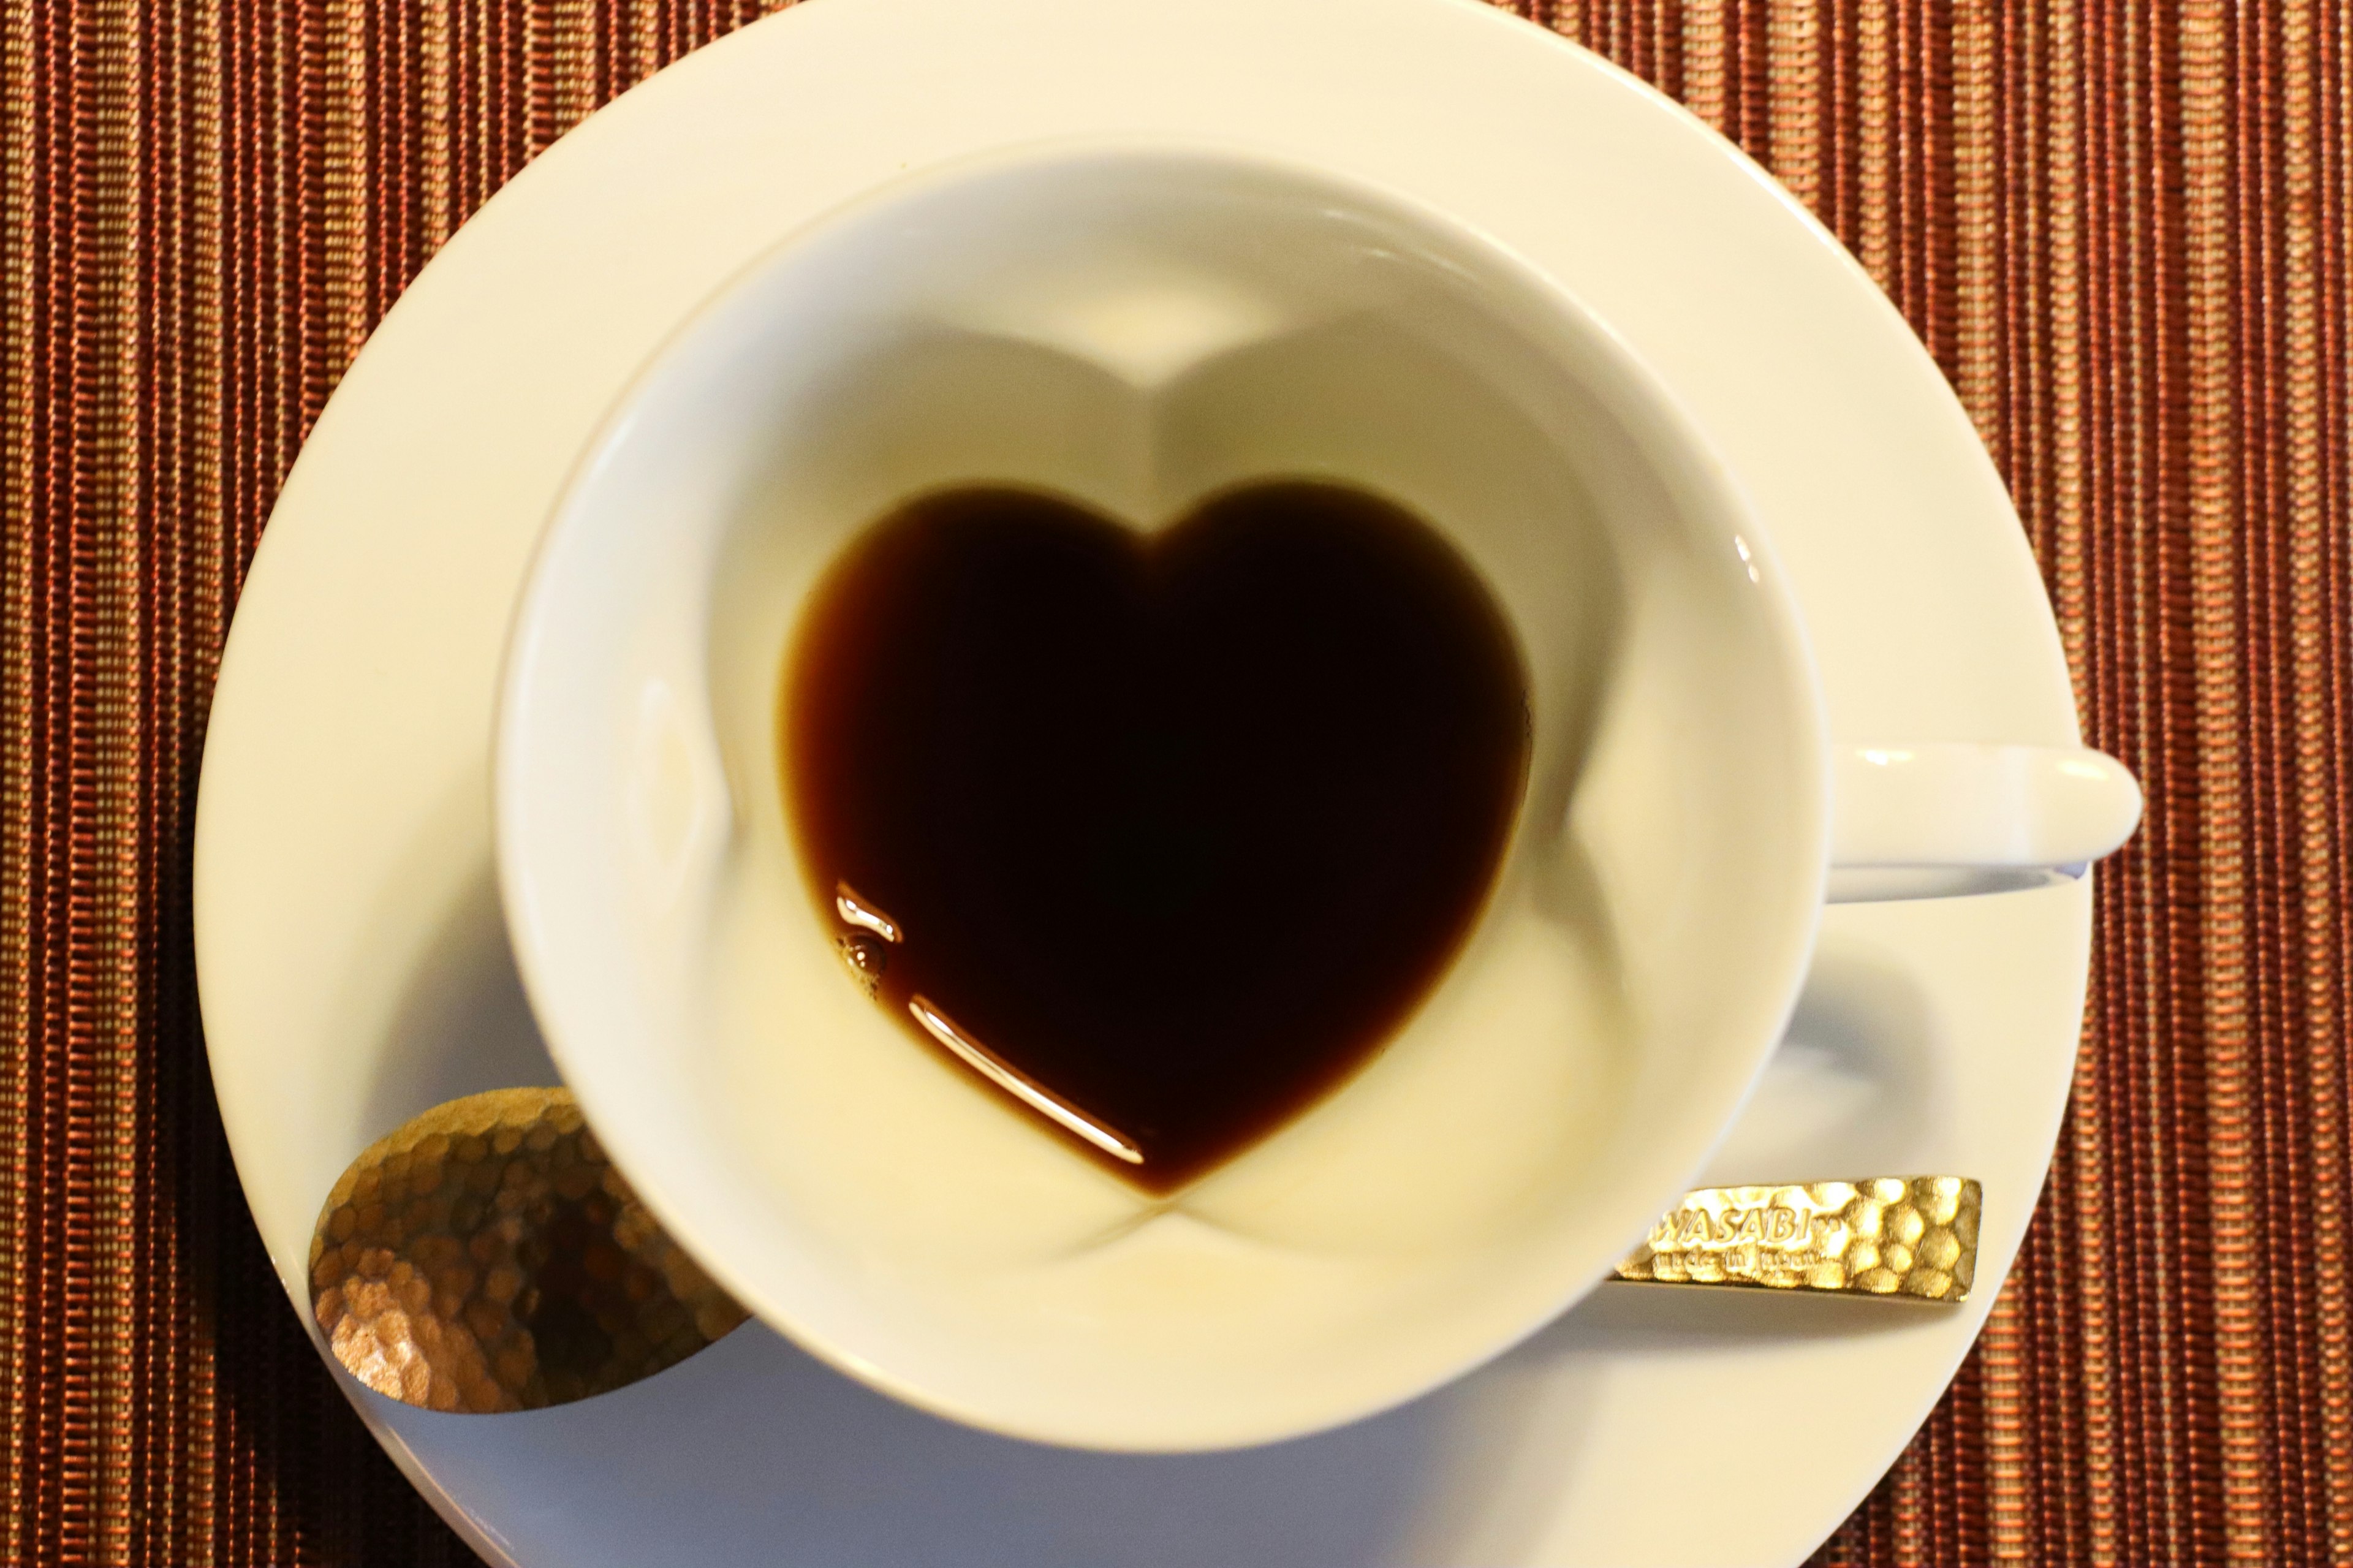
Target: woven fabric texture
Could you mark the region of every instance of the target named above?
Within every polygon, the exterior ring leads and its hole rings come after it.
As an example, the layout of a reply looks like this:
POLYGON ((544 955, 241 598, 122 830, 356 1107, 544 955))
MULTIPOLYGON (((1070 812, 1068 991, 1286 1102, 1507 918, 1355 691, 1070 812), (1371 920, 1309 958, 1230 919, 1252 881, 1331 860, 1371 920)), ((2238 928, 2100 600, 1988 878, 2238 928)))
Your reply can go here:
MULTIPOLYGON (((1532 22, 1577 37, 1680 98, 1768 165, 1851 246, 1931 347, 2008 476, 2053 598, 2089 733, 2147 782, 2148 825, 2100 884, 2096 966, 2070 1119, 2038 1219, 1979 1348, 1908 1453, 1820 1556, 1828 1563, 2353 1562, 2353 1346, 2348 1346, 2348 1001, 2353 742, 2353 6, 2182 0, 1536 0, 1532 22)), ((704 0, 0 0, 0 502, 5 520, 0 679, 0 1375, 5 1563, 432 1564, 468 1556, 374 1448, 304 1341, 247 1220, 212 1102, 195 1005, 187 889, 193 798, 209 689, 243 569, 301 438, 371 325, 469 211, 595 105, 758 11, 704 0)))

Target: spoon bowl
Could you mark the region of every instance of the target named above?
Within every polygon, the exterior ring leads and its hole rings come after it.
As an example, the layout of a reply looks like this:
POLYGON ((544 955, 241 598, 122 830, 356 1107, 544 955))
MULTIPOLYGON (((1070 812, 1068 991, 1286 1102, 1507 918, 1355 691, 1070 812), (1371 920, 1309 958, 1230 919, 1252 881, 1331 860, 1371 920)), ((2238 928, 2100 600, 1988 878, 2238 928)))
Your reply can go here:
POLYGON ((747 1315, 651 1218, 586 1124, 569 1089, 511 1089, 468 1096, 427 1110, 361 1152, 332 1188, 315 1227, 310 1254, 312 1316, 338 1362, 370 1389, 411 1405, 443 1412, 501 1414, 569 1403, 650 1377, 732 1331, 747 1315))

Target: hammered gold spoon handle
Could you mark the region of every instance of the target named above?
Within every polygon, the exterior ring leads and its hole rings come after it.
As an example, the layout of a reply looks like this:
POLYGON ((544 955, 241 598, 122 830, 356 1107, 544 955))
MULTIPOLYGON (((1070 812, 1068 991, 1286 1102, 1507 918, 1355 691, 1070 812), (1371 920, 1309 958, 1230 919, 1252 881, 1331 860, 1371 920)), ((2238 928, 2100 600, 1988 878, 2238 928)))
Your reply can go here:
POLYGON ((439 1411, 490 1414, 560 1405, 637 1382, 684 1359, 736 1328, 747 1314, 653 1221, 586 1127, 569 1090, 520 1088, 470 1096, 430 1109, 361 1152, 332 1190, 313 1233, 309 1270, 312 1311, 337 1361, 371 1389, 412 1405, 439 1411))
POLYGON ((1689 1194, 1655 1226, 1648 1241, 1617 1267, 1616 1279, 1638 1283, 1761 1289, 1861 1295, 1915 1301, 1951 1303, 1966 1300, 1974 1281, 1982 1195, 1978 1181, 1948 1176, 1915 1176, 1701 1189, 1689 1194))

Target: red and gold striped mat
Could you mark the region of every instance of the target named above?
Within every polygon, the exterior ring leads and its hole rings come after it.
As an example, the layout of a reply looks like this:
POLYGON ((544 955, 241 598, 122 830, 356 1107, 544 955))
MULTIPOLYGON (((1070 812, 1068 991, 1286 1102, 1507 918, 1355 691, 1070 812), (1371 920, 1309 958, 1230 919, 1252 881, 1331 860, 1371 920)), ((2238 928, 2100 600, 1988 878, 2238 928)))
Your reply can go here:
MULTIPOLYGON (((1821 1556, 1829 1563, 2353 1562, 2347 975, 2353 971, 2353 5, 2188 0, 1536 0, 1533 21, 1578 37, 1683 99, 1767 164, 1853 248, 1931 346, 2009 477, 2054 599, 2091 739, 2127 759, 2149 787, 2147 828, 2102 881, 2096 969, 2073 1105, 2041 1214, 1979 1349, 1908 1454, 1821 1556)), ((194 782, 214 665, 246 561, 302 434, 371 324, 469 211, 593 106, 760 9, 699 0, 0 0, 0 495, 5 524, 0 826, 0 1380, 6 1400, 0 1557, 12 1563, 438 1563, 466 1556, 365 1438, 300 1333, 245 1215, 211 1099, 193 1000, 187 872, 194 782)))

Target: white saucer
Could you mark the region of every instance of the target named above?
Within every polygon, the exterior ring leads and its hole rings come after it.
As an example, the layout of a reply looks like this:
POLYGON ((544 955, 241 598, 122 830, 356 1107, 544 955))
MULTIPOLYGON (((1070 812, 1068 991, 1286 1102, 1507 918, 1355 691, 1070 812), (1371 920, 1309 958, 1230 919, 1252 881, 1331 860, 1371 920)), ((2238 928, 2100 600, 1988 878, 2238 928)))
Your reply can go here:
MULTIPOLYGON (((2074 742, 2074 714, 2054 624, 2006 495, 1951 394, 1894 310, 1817 224, 1699 121, 1596 58, 1472 0, 816 0, 697 53, 597 116, 527 169, 457 236, 397 304, 323 414, 273 514, 224 657, 199 799, 195 908, 205 1019, 225 1121, 261 1234, 297 1306, 318 1203, 354 1152, 427 1104, 485 1087, 555 1081, 514 981, 491 880, 488 777, 491 700, 508 612, 544 511, 581 441, 629 373, 693 303, 779 235, 881 180, 983 148, 1092 131, 1202 137, 1321 163, 1452 209, 1563 279, 1679 390, 1767 518, 1809 617, 1838 739, 2074 742)), ((1792 1037, 1711 1173, 1728 1181, 1940 1171, 1981 1178, 1987 1210, 1977 1294, 1957 1310, 1610 1287, 1504 1362, 1385 1418, 1277 1448, 1173 1459, 1076 1455, 979 1436, 898 1406, 825 1370, 754 1324, 661 1377, 595 1401, 514 1417, 435 1416, 349 1386, 365 1419, 428 1497, 489 1557, 521 1563, 1249 1564, 1792 1563, 1835 1527, 1900 1452, 1975 1337, 2031 1215, 2068 1089, 2087 967, 2088 887, 1832 911, 1792 1037)))

